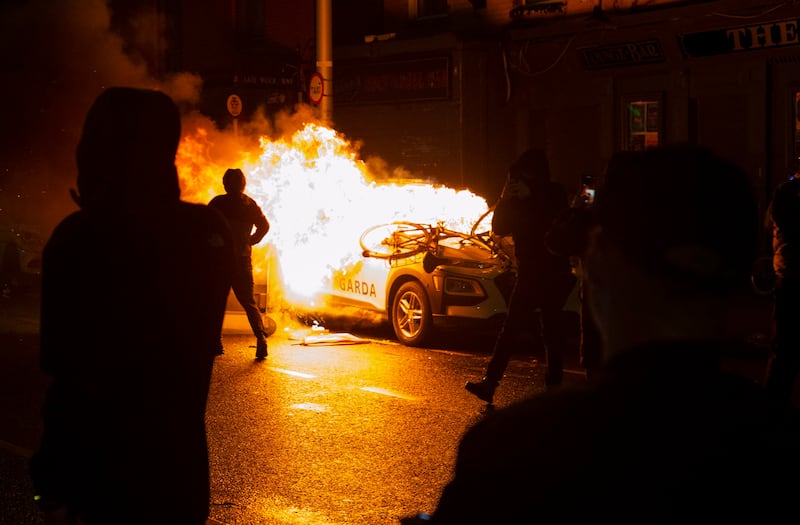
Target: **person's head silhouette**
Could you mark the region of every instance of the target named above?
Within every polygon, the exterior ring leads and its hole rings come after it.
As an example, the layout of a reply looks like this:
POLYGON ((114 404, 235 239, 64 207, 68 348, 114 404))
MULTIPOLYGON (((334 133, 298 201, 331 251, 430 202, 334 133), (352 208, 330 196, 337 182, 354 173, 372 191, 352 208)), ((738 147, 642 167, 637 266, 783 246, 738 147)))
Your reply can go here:
POLYGON ((746 171, 702 147, 688 144, 674 144, 637 152, 619 152, 609 160, 604 184, 598 188, 592 212, 596 226, 591 230, 585 258, 591 311, 604 338, 604 349, 609 359, 637 346, 667 341, 713 341, 741 339, 745 325, 736 321, 737 311, 748 298, 751 271, 757 254, 759 226, 757 203, 746 171))
POLYGON ((158 91, 124 87, 111 87, 98 96, 87 114, 81 139, 77 149, 78 191, 76 198, 81 208, 110 210, 134 208, 165 201, 179 200, 180 190, 174 161, 181 133, 181 122, 178 108, 170 97, 158 91))
POLYGON ((226 192, 232 194, 243 193, 246 183, 245 177, 241 169, 237 168, 232 168, 227 170, 223 176, 223 185, 226 192))
POLYGON ((512 164, 509 169, 508 175, 510 179, 523 181, 528 185, 532 185, 545 183, 551 179, 549 164, 545 150, 537 148, 530 148, 521 154, 512 164))

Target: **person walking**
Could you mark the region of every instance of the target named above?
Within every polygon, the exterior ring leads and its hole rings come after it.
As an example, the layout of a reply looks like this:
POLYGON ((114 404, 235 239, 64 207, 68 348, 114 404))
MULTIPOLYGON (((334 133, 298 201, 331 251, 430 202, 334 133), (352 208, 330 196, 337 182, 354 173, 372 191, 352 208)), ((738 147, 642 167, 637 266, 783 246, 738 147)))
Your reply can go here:
POLYGON ((793 393, 800 368, 800 291, 800 179, 796 176, 778 186, 773 195, 767 214, 768 222, 771 227, 773 254, 773 268, 775 275, 775 285, 773 295, 773 313, 774 325, 773 356, 769 364, 766 385, 776 404, 793 403, 793 393))
MULTIPOLYGON (((209 206, 220 211, 229 223, 234 235, 236 262, 232 288, 235 296, 245 312, 252 331, 256 339, 256 360, 264 360, 268 355, 267 338, 270 334, 265 330, 264 320, 255 300, 252 261, 252 246, 260 242, 269 231, 270 225, 259 205, 250 197, 245 194, 246 178, 241 169, 231 168, 223 174, 223 184, 226 194, 216 196, 209 202, 209 206)), ((221 340, 219 346, 219 353, 224 353, 221 340)))
POLYGON ((520 346, 519 337, 532 324, 531 312, 536 309, 540 310, 539 328, 546 358, 545 382, 548 388, 559 385, 563 378, 563 357, 565 342, 562 319, 562 309, 575 283, 568 257, 551 253, 545 246, 545 237, 554 220, 568 205, 566 191, 562 185, 550 180, 549 164, 544 150, 532 148, 523 153, 510 167, 506 184, 494 209, 491 232, 498 236, 511 236, 514 244, 514 253, 517 263, 517 280, 509 300, 507 317, 494 345, 494 349, 483 378, 478 381, 467 381, 465 389, 488 404, 493 403, 494 394, 513 354, 520 346))
POLYGON ((221 214, 204 205, 182 202, 174 160, 182 128, 178 108, 169 96, 157 91, 112 86, 98 96, 88 111, 77 150, 77 191, 71 191, 80 208, 57 225, 43 250, 40 331, 40 366, 51 379, 42 411, 42 439, 29 464, 36 500, 48 523, 203 525, 209 515, 209 469, 205 416, 211 376, 233 270, 233 235, 221 214))
POLYGON ((459 443, 453 476, 444 488, 429 520, 404 518, 400 522, 444 525, 558 523, 786 523, 800 520, 795 502, 800 486, 800 431, 797 411, 774 413, 763 386, 726 368, 726 356, 739 356, 748 334, 731 320, 738 318, 740 300, 750 301, 749 277, 757 252, 759 223, 757 203, 746 173, 702 147, 687 145, 671 145, 614 155, 592 210, 594 220, 585 257, 589 304, 603 338, 605 362, 603 373, 594 380, 541 393, 492 412, 468 429, 459 443))

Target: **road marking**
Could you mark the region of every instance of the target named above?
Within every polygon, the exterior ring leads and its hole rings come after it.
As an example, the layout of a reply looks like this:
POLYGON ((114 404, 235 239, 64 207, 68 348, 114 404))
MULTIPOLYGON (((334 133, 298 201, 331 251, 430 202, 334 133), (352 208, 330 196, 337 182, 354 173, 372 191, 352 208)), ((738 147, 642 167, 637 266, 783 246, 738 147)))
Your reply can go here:
POLYGON ((419 399, 419 398, 402 394, 388 390, 375 387, 362 387, 361 390, 387 396, 408 400, 414 401, 419 399))
POLYGON ((292 376, 299 377, 307 379, 313 379, 317 376, 310 374, 289 370, 278 368, 273 367, 269 367, 270 370, 292 376))
POLYGON ((474 353, 470 353, 450 350, 440 349, 425 349, 424 352, 438 353, 451 356, 463 357, 467 357, 474 356, 474 353))
POLYGON ((300 404, 291 405, 290 408, 296 409, 313 411, 318 412, 324 412, 328 410, 326 406, 314 403, 298 403, 300 404))

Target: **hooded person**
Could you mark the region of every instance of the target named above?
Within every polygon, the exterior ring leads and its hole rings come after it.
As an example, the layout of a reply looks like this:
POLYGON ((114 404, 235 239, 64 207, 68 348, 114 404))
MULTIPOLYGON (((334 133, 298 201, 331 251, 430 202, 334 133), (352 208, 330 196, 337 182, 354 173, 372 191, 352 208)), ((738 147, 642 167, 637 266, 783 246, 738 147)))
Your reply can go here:
POLYGON ((78 193, 73 193, 81 209, 95 213, 102 213, 112 216, 124 214, 149 215, 179 200, 180 190, 174 160, 180 138, 181 124, 177 106, 166 94, 155 91, 110 88, 99 97, 88 112, 76 154, 78 173, 77 181, 78 193))
POLYGON ((554 220, 568 205, 566 189, 561 184, 550 180, 550 170, 545 150, 532 148, 523 153, 509 168, 507 182, 495 207, 492 222, 493 235, 504 237, 510 235, 513 240, 514 254, 517 264, 517 280, 508 303, 508 314, 494 345, 493 352, 483 378, 478 381, 467 381, 465 390, 492 405, 495 392, 513 354, 520 346, 521 336, 535 320, 538 309, 538 326, 546 357, 545 383, 548 388, 559 386, 563 378, 563 355, 566 342, 562 327, 562 309, 576 281, 568 256, 554 254, 546 247, 545 238, 554 220))
POLYGON ((76 517, 87 524, 169 523, 204 524, 209 513, 209 471, 205 424, 205 406, 231 278, 233 257, 231 233, 222 215, 206 206, 181 201, 175 161, 181 126, 178 108, 166 94, 150 90, 112 86, 99 95, 88 112, 77 151, 78 191, 72 193, 81 208, 67 217, 54 229, 43 251, 40 340, 40 367, 51 379, 43 409, 43 436, 29 466, 38 504, 47 515, 76 517))

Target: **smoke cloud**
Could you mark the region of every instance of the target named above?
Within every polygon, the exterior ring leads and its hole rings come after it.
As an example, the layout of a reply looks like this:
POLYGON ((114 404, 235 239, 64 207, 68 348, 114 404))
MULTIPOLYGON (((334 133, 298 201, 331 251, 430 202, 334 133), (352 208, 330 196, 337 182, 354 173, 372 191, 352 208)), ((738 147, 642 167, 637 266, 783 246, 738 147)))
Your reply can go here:
MULTIPOLYGON (((129 51, 137 46, 125 41, 112 28, 112 13, 105 0, 6 0, 0 8, 0 61, 4 66, 0 71, 0 83, 4 110, 0 154, 0 228, 33 229, 45 237, 59 220, 76 208, 69 195, 69 189, 75 185, 76 173, 74 153, 87 109, 104 88, 120 85, 161 89, 180 102, 195 102, 199 97, 201 80, 194 75, 181 74, 159 81, 152 77, 145 62, 129 51)), ((132 27, 153 32, 157 21, 149 13, 138 13, 132 27)))
MULTIPOLYGON (((195 74, 179 73, 156 79, 136 50, 148 51, 157 39, 161 46, 166 41, 155 37, 163 32, 151 3, 144 12, 113 11, 114 0, 6 0, 0 6, 0 77, 4 123, 0 140, 0 228, 32 231, 45 238, 59 221, 77 208, 69 193, 76 180, 75 152, 85 116, 92 102, 107 87, 118 85, 159 89, 170 95, 184 111, 183 123, 184 135, 201 127, 208 133, 209 155, 220 166, 236 160, 242 151, 258 151, 260 137, 277 138, 290 135, 310 122, 320 123, 314 107, 303 105, 277 115, 265 115, 261 109, 240 125, 236 133, 229 129, 219 129, 206 117, 194 111, 202 90, 202 79, 195 74)), ((375 179, 402 178, 408 175, 402 168, 391 168, 379 158, 367 158, 366 163, 375 179)), ((353 150, 361 150, 361 144, 354 143, 353 150)))

